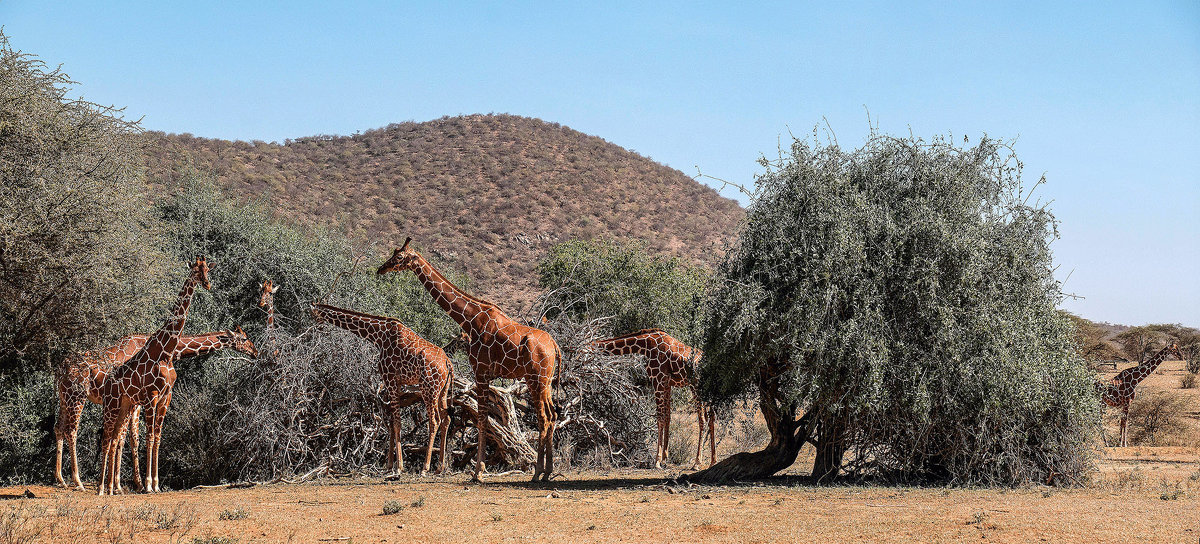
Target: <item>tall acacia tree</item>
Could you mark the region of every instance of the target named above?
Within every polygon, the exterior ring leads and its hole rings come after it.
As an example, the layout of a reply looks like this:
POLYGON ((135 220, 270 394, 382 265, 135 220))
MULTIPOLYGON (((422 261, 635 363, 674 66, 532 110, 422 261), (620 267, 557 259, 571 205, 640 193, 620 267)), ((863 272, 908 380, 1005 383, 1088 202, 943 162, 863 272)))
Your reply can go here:
POLYGON ((797 140, 777 163, 766 162, 739 238, 718 269, 706 310, 702 394, 719 403, 757 393, 772 439, 763 451, 736 455, 692 477, 703 481, 765 477, 791 465, 805 442, 817 446, 813 477, 824 481, 844 471, 896 480, 1012 484, 1032 480, 1076 480, 1090 464, 1089 441, 1099 417, 1088 373, 1073 350, 1072 325, 1055 307, 1063 295, 1052 274, 1051 242, 1057 236, 1055 219, 1046 207, 1028 204, 1031 189, 1022 185, 1019 163, 1008 144, 987 138, 968 149, 941 137, 930 141, 873 135, 862 149, 845 152, 836 145, 797 140))
POLYGON ((12 49, 6 36, 0 33, 0 374, 24 361, 44 361, 69 351, 87 347, 145 324, 148 313, 167 292, 161 285, 164 260, 150 228, 140 164, 142 159, 135 136, 139 124, 123 119, 120 110, 69 97, 73 82, 58 69, 51 69, 35 57, 12 49))

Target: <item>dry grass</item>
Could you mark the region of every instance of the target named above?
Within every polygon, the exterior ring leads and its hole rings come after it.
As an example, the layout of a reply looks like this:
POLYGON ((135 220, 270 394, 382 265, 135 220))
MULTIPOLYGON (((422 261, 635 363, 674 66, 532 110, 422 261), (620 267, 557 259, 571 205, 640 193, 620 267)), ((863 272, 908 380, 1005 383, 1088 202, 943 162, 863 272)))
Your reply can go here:
POLYGON ((240 489, 191 490, 157 495, 105 498, 58 488, 33 488, 39 499, 17 500, 0 506, 18 507, 25 534, 42 534, 39 541, 160 542, 309 542, 348 538, 356 542, 415 541, 493 542, 519 540, 540 542, 685 541, 716 542, 831 542, 854 541, 927 542, 1000 541, 1117 541, 1168 542, 1193 541, 1200 494, 1200 448, 1140 448, 1108 449, 1094 484, 1083 488, 976 489, 799 485, 791 478, 745 486, 673 486, 664 471, 632 470, 604 473, 571 473, 546 485, 529 485, 526 474, 487 478, 489 484, 465 484, 465 473, 439 477, 406 476, 398 482, 341 479, 301 485, 271 485, 240 489), (183 525, 163 530, 146 521, 135 521, 132 533, 120 526, 135 517, 155 519, 158 512, 170 512, 179 505, 196 505, 197 520, 185 536, 183 525), (247 517, 235 523, 219 520, 218 512, 246 508, 247 517), (93 526, 102 511, 121 529, 108 533, 93 526), (392 501, 402 509, 383 516, 381 506, 392 501), (58 524, 51 538, 46 525, 56 519, 58 524), (72 533, 64 527, 89 527, 72 533), (60 517, 54 511, 67 504, 60 517))

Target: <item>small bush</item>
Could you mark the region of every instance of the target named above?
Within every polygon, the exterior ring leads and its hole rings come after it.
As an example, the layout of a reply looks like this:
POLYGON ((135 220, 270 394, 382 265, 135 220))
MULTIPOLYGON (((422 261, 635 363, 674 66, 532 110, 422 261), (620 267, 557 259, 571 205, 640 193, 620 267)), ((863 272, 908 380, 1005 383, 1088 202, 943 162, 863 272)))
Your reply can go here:
MULTIPOLYGON (((672 430, 669 443, 668 442, 667 462, 677 465, 690 465, 695 458, 695 433, 690 426, 685 425, 681 425, 672 430)), ((680 418, 673 418, 677 420, 680 418)))
POLYGON ((423 496, 414 501, 410 506, 413 508, 420 508, 424 506, 425 504, 426 498, 423 496))
POLYGON ((1183 389, 1192 389, 1196 387, 1197 383, 1197 373, 1193 372, 1189 372, 1180 378, 1180 387, 1183 389))
POLYGON ((1189 399, 1182 394, 1162 392, 1135 399, 1131 405, 1129 415, 1130 440, 1132 444, 1156 446, 1169 445, 1186 431, 1185 419, 1189 408, 1189 399))
POLYGON ((383 504, 382 511, 383 515, 392 515, 396 514, 400 512, 404 509, 404 505, 400 502, 395 500, 389 500, 383 504))
POLYGON ((219 515, 219 520, 242 520, 247 518, 248 512, 244 509, 240 507, 224 510, 219 515))
POLYGON ((236 544, 240 541, 232 537, 210 535, 206 537, 194 537, 191 544, 236 544))

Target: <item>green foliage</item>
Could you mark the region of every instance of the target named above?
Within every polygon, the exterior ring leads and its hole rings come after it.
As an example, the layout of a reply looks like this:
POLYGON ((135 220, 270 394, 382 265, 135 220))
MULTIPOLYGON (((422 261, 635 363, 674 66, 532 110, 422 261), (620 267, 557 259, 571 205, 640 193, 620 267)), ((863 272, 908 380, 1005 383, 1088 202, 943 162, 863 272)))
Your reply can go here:
MULTIPOLYGON (((177 257, 205 254, 216 264, 211 274, 212 292, 198 290, 185 330, 196 333, 241 325, 261 351, 258 362, 232 351, 179 362, 174 399, 164 429, 161 470, 170 485, 189 485, 267 474, 274 477, 280 470, 279 435, 267 436, 265 431, 281 424, 291 430, 341 425, 346 433, 362 433, 361 424, 379 415, 377 351, 343 330, 326 327, 313 331, 308 304, 323 301, 355 310, 398 318, 431 342, 446 343, 459 332, 411 274, 374 274, 386 251, 354 247, 347 238, 328 231, 303 228, 274 219, 262 203, 237 204, 224 197, 212 184, 193 172, 185 176, 173 196, 155 207, 166 227, 167 250, 177 257), (270 279, 281 288, 275 295, 277 330, 265 335, 265 312, 257 306, 262 280, 270 279), (329 396, 354 402, 304 404, 308 411, 295 406, 311 392, 315 397, 329 396), (297 365, 303 366, 301 383, 295 381, 297 365), (270 387, 287 381, 287 392, 270 387)), ((316 459, 330 455, 328 441, 310 437, 304 446, 316 459)), ((352 467, 376 461, 370 455, 344 461, 352 467)), ((382 436, 353 435, 360 440, 379 440, 382 452, 382 436)))
MULTIPOLYGON (((327 230, 302 227, 274 218, 264 200, 241 204, 229 200, 213 183, 193 170, 183 172, 172 196, 155 207, 167 229, 167 248, 178 260, 205 254, 214 264, 211 293, 199 291, 187 324, 190 331, 204 331, 241 325, 254 339, 265 329, 265 312, 257 306, 263 279, 270 279, 280 288, 275 297, 277 327, 296 334, 312 323, 307 310, 311 302, 325 302, 365 312, 398 318, 436 343, 448 341, 457 331, 411 274, 376 276, 375 269, 391 248, 357 247, 346 236, 327 230)), ((179 281, 187 270, 178 270, 179 281)))
POLYGON ((552 319, 561 314, 578 321, 608 316, 613 318, 609 325, 609 332, 615 335, 646 328, 660 328, 688 343, 695 339, 697 313, 710 272, 700 267, 690 265, 678 258, 653 255, 640 245, 621 245, 611 241, 588 241, 574 240, 554 246, 538 266, 539 284, 549 293, 544 303, 552 319))
POLYGON ((761 376, 771 376, 786 418, 811 412, 826 433, 852 453, 847 468, 897 479, 1011 484, 1044 480, 1051 473, 1076 477, 1090 464, 1088 444, 1099 418, 1089 375, 1076 354, 1072 323, 1055 308, 1061 297, 1048 244, 1057 236, 1055 219, 1045 207, 1028 206, 1028 189, 1021 184, 1020 165, 1008 145, 986 138, 973 148, 958 147, 947 139, 923 140, 873 136, 863 148, 853 151, 797 140, 778 163, 767 163, 739 239, 720 266, 706 311, 702 390, 709 399, 726 402, 762 389, 761 376))
POLYGON ((1144 361, 1168 344, 1174 342, 1178 343, 1184 356, 1188 357, 1191 353, 1200 350, 1200 331, 1177 324, 1153 324, 1126 329, 1112 339, 1124 350, 1125 354, 1131 361, 1140 362, 1144 361))
POLYGON ((132 328, 144 326, 164 297, 161 289, 165 262, 154 238, 144 204, 144 184, 139 165, 141 153, 136 136, 139 124, 122 119, 121 110, 67 97, 74 83, 58 69, 50 69, 35 57, 12 50, 7 37, 0 33, 0 374, 34 362, 43 368, 67 353, 94 346, 132 328))

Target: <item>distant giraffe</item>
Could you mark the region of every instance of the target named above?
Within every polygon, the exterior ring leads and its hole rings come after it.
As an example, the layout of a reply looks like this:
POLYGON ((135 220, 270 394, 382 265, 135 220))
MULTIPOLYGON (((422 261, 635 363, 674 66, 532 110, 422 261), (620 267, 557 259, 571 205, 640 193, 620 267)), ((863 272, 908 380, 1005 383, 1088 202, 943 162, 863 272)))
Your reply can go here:
POLYGON ((710 451, 710 466, 715 460, 715 411, 700 400, 695 379, 695 366, 702 356, 702 352, 683 343, 659 329, 645 329, 624 335, 596 341, 592 344, 609 355, 626 355, 635 354, 644 356, 646 370, 650 380, 654 384, 658 430, 658 437, 655 461, 655 468, 662 468, 662 462, 666 459, 669 444, 671 409, 671 392, 673 387, 688 387, 692 393, 698 417, 699 433, 694 468, 699 467, 706 431, 709 439, 710 451))
POLYGON ((1102 400, 1107 406, 1120 408, 1122 412, 1120 423, 1120 447, 1128 447, 1128 434, 1127 429, 1129 409, 1131 402, 1135 397, 1137 385, 1154 372, 1161 363, 1165 360, 1168 353, 1172 354, 1178 359, 1184 359, 1177 343, 1173 342, 1148 359, 1137 366, 1123 370, 1106 383, 1097 381, 1095 387, 1102 400))
POLYGON ((475 390, 478 407, 475 421, 479 439, 474 480, 479 480, 485 469, 485 455, 487 428, 485 404, 490 381, 495 378, 523 379, 529 390, 532 406, 536 411, 539 424, 539 435, 533 480, 548 481, 553 471, 553 438, 556 416, 552 395, 552 384, 561 355, 558 345, 547 332, 520 323, 510 318, 495 305, 467 294, 454 285, 410 246, 410 238, 378 269, 377 273, 412 271, 435 301, 467 334, 468 358, 475 375, 475 390))
POLYGON ((139 351, 123 364, 113 369, 100 388, 104 411, 102 438, 102 466, 98 495, 114 494, 119 491, 121 451, 128 418, 133 408, 138 405, 147 410, 146 473, 144 484, 146 492, 160 492, 158 477, 158 451, 161 440, 162 422, 169 404, 176 375, 173 355, 178 345, 181 331, 197 285, 210 289, 208 275, 212 265, 201 257, 197 257, 178 296, 172 314, 139 351))
POLYGON ((384 387, 385 418, 388 424, 390 442, 387 469, 397 466, 400 473, 404 470, 401 434, 400 401, 405 392, 405 386, 419 386, 420 394, 428 414, 428 441, 423 472, 429 472, 435 437, 440 431, 440 450, 439 473, 446 471, 447 450, 446 445, 449 426, 448 397, 453 381, 453 366, 442 349, 427 341, 396 319, 372 315, 316 303, 311 312, 318 323, 328 323, 348 331, 371 342, 379 351, 378 367, 384 387))
MULTIPOLYGON (((56 443, 56 459, 55 474, 58 484, 67 486, 62 476, 63 441, 69 441, 73 480, 77 489, 84 490, 79 475, 79 461, 76 447, 78 424, 85 402, 101 404, 101 386, 111 370, 129 360, 149 339, 149 335, 129 335, 120 339, 117 344, 100 352, 91 352, 69 359, 55 369, 55 379, 59 402, 59 412, 55 427, 56 443)), ((205 354, 217 350, 231 348, 256 358, 258 351, 239 326, 236 330, 219 331, 202 335, 181 337, 173 356, 177 360, 205 354)), ((143 487, 139 468, 138 421, 142 406, 134 406, 129 417, 131 436, 131 455, 135 483, 138 488, 143 487)))
POLYGON ((279 290, 279 285, 274 285, 270 279, 263 281, 261 288, 259 307, 265 309, 267 313, 266 326, 268 330, 274 328, 275 316, 274 294, 279 290))

